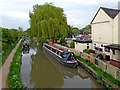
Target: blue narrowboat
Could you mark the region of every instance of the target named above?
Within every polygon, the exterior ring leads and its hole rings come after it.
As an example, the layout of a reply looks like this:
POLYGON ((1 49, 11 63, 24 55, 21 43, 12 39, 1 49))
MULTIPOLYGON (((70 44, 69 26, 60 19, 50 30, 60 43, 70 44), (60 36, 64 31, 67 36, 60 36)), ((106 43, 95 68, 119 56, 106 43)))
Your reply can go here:
POLYGON ((43 46, 43 50, 50 54, 54 57, 62 64, 69 67, 76 68, 78 64, 78 62, 73 52, 70 51, 66 49, 64 49, 60 47, 46 43, 44 43, 43 46))

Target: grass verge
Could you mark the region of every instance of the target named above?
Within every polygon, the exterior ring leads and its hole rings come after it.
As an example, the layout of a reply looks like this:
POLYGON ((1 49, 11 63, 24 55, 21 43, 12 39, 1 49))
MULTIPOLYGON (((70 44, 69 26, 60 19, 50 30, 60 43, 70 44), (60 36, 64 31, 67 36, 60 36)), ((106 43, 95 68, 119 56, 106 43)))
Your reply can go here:
POLYGON ((2 55, 2 59, 1 57, 2 60, 0 60, 0 68, 2 66, 7 58, 11 52, 15 47, 19 40, 17 40, 14 44, 9 46, 8 49, 6 49, 2 55))
POLYGON ((92 62, 88 62, 88 60, 86 59, 81 58, 80 56, 76 56, 77 59, 85 63, 97 72, 98 76, 97 74, 98 77, 102 77, 106 78, 116 85, 120 87, 120 81, 116 79, 111 75, 105 72, 101 69, 95 66, 92 62))
POLYGON ((10 71, 8 75, 8 87, 11 88, 18 88, 22 89, 27 87, 22 83, 20 75, 21 64, 22 54, 22 40, 20 44, 20 45, 16 52, 14 56, 13 61, 11 64, 10 71))

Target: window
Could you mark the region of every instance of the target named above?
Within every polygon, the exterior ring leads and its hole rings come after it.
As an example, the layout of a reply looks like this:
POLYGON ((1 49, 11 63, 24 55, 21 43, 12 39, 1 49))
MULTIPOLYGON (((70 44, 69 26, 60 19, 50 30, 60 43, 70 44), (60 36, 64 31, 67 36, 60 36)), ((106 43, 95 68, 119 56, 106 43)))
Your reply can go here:
POLYGON ((94 44, 94 50, 96 48, 96 44, 94 44))
POLYGON ((103 45, 100 46, 103 47, 103 45))
POLYGON ((115 56, 115 50, 113 49, 112 51, 115 56))
POLYGON ((87 49, 89 49, 89 43, 87 43, 87 49))
POLYGON ((110 52, 110 48, 105 48, 106 53, 107 52, 110 52))
POLYGON ((104 50, 102 48, 98 48, 100 49, 98 50, 102 52, 104 50))
POLYGON ((95 47, 96 50, 98 50, 98 47, 95 47))
POLYGON ((56 53, 56 51, 53 47, 52 50, 52 51, 56 53))
POLYGON ((58 56, 59 55, 59 51, 57 51, 58 56))
POLYGON ((87 46, 87 49, 89 49, 89 46, 87 46))

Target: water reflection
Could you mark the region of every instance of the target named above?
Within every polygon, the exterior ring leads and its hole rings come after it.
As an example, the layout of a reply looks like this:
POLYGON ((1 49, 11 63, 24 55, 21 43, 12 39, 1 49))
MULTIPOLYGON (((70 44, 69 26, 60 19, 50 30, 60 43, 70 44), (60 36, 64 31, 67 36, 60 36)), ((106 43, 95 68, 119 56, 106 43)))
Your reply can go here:
POLYGON ((90 75, 82 68, 75 69, 64 66, 59 63, 55 58, 51 56, 47 53, 43 51, 42 50, 42 46, 37 43, 32 43, 30 44, 31 50, 30 48, 30 53, 25 55, 23 53, 22 62, 21 71, 21 75, 23 82, 28 86, 26 87, 33 88, 91 88, 96 87, 94 88, 100 87, 98 88, 103 87, 96 83, 96 82, 94 78, 90 75))
POLYGON ((40 48, 39 48, 36 55, 35 56, 33 55, 31 56, 32 60, 32 62, 31 67, 32 67, 30 75, 31 78, 30 83, 35 85, 34 86, 34 87, 39 88, 39 87, 44 88, 50 88, 50 87, 52 88, 57 87, 61 87, 63 85, 64 81, 64 77, 62 73, 56 68, 55 67, 51 61, 49 61, 47 57, 44 57, 44 55, 41 50, 40 48))

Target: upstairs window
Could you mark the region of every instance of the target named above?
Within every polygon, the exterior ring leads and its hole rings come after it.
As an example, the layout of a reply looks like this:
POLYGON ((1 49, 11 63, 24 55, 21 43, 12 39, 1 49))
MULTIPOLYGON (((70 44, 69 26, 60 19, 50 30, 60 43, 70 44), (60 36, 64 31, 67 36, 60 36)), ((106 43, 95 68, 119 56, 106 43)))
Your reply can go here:
POLYGON ((94 50, 96 48, 96 44, 94 44, 94 50))

